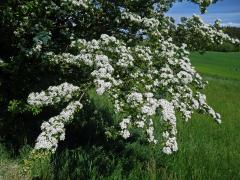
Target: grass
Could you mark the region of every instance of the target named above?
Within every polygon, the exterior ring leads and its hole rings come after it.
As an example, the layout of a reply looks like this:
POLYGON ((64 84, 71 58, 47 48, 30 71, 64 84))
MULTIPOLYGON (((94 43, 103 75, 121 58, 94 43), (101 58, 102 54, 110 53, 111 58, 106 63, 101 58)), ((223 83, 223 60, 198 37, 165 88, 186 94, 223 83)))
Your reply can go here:
POLYGON ((222 52, 208 52, 204 54, 206 55, 201 55, 198 53, 192 53, 191 56, 192 62, 196 67, 196 69, 204 75, 217 77, 223 79, 236 80, 240 80, 240 57, 239 52, 228 53, 222 52))
POLYGON ((30 179, 25 176, 22 176, 20 172, 19 163, 19 159, 11 158, 10 152, 7 152, 7 151, 4 146, 0 144, 0 180, 23 180, 30 179))
MULTIPOLYGON (((228 53, 208 52, 203 55, 196 53, 191 53, 191 59, 193 64, 199 72, 203 75, 204 79, 210 81, 204 92, 207 96, 209 104, 218 112, 221 113, 223 122, 220 126, 214 122, 213 119, 205 115, 194 114, 193 118, 187 123, 183 121, 178 121, 178 142, 180 147, 178 152, 173 155, 161 158, 160 159, 164 165, 163 167, 157 167, 156 161, 147 165, 140 164, 130 157, 126 160, 131 162, 135 167, 128 177, 131 179, 192 179, 201 180, 214 179, 223 180, 227 179, 236 180, 240 179, 240 131, 240 76, 240 53, 228 53)), ((55 161, 52 163, 59 163, 60 161, 59 177, 64 179, 63 175, 74 173, 83 176, 83 172, 87 172, 88 176, 97 179, 101 176, 94 163, 98 164, 100 163, 104 165, 104 160, 109 167, 114 169, 109 179, 125 179, 122 175, 128 167, 128 163, 121 161, 115 156, 112 161, 110 156, 100 148, 91 148, 86 150, 82 149, 70 151, 66 151, 56 158, 60 158, 59 162, 55 161), (86 163, 87 165, 83 167, 81 163, 86 163), (82 171, 80 168, 86 168, 82 171)), ((17 179, 17 163, 9 158, 5 151, 2 151, 0 146, 0 179, 17 179)), ((137 151, 144 154, 144 147, 138 147, 137 151)), ((102 103, 107 103, 104 101, 98 101, 102 103)))
POLYGON ((171 159, 170 166, 178 179, 240 179, 240 135, 239 131, 240 125, 240 71, 236 71, 240 69, 240 53, 223 53, 209 52, 202 56, 196 53, 191 54, 191 58, 192 62, 198 71, 204 75, 204 79, 208 80, 209 84, 205 91, 209 103, 217 111, 221 113, 223 122, 222 125, 218 125, 209 117, 202 115, 195 114, 189 123, 180 122, 179 127, 179 137, 180 151, 171 159))

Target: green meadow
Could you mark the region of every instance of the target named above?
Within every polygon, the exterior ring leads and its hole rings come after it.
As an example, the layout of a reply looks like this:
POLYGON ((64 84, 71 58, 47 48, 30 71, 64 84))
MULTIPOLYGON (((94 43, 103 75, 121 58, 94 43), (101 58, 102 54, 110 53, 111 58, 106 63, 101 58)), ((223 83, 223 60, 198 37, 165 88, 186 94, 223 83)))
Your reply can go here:
POLYGON ((203 55, 196 53, 191 53, 191 59, 193 64, 197 69, 209 83, 204 91, 206 93, 209 104, 222 115, 222 124, 220 125, 216 124, 212 119, 204 115, 195 114, 191 120, 188 123, 180 122, 178 127, 179 131, 178 141, 180 145, 180 149, 178 153, 171 158, 171 170, 178 179, 240 179, 240 53, 230 53, 208 52, 203 55))
MULTIPOLYGON (((218 112, 222 115, 222 124, 218 125, 213 119, 205 115, 194 114, 192 119, 187 122, 180 120, 178 122, 178 135, 179 151, 175 154, 163 158, 163 162, 164 166, 160 168, 154 165, 145 168, 140 165, 136 167, 129 179, 138 179, 137 174, 144 174, 141 179, 183 179, 206 180, 210 179, 225 180, 236 180, 240 179, 240 53, 231 53, 207 52, 202 55, 198 53, 191 53, 191 61, 196 68, 209 83, 204 91, 207 95, 208 103, 218 112), (149 174, 141 173, 141 171, 148 171, 149 174)), ((16 160, 8 157, 7 153, 0 149, 0 179, 18 179, 17 164, 21 161, 21 157, 16 160)), ((118 165, 115 169, 110 179, 126 179, 119 174, 122 166, 118 165)), ((89 175, 96 179, 100 179, 99 174, 89 175)), ((96 173, 93 166, 86 171, 92 170, 92 173, 96 173)), ((52 176, 45 175, 47 179, 52 176)), ((73 156, 80 157, 77 153, 73 156)), ((71 171, 66 171, 66 173, 71 173, 71 171)), ((64 172, 63 166, 61 171, 64 172)))

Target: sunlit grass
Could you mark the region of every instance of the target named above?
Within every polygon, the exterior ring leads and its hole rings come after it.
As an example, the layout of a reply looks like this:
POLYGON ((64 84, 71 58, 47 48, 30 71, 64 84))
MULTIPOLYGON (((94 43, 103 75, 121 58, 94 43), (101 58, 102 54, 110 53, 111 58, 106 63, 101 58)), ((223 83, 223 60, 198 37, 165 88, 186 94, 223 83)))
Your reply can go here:
POLYGON ((234 69, 240 69, 240 53, 223 53, 209 52, 202 56, 196 53, 193 54, 191 58, 193 63, 200 72, 204 74, 204 79, 208 80, 209 84, 204 92, 206 93, 209 104, 213 106, 215 110, 221 113, 223 123, 220 125, 215 124, 212 119, 206 116, 195 114, 189 123, 181 122, 179 125, 179 138, 180 150, 172 159, 170 166, 172 166, 172 171, 180 179, 240 179, 240 130, 240 71, 235 71, 234 69))

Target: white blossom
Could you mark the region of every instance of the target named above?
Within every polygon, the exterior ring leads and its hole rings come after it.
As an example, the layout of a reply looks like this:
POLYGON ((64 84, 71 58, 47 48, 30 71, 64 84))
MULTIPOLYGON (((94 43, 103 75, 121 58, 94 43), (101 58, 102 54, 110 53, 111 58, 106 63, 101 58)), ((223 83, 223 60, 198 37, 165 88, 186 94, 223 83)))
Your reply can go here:
POLYGON ((78 110, 82 108, 82 104, 78 101, 74 101, 76 102, 71 102, 65 109, 64 108, 60 114, 54 117, 50 118, 48 122, 43 122, 41 126, 41 130, 42 130, 41 134, 38 136, 37 141, 35 145, 35 148, 36 150, 41 149, 50 150, 54 153, 58 145, 59 140, 61 140, 61 141, 65 139, 65 125, 69 123, 73 120, 74 116, 74 113, 78 110))
POLYGON ((37 106, 44 106, 56 104, 60 102, 61 101, 65 102, 70 101, 74 94, 75 93, 79 91, 79 87, 73 85, 66 82, 58 86, 51 86, 45 91, 43 91, 39 93, 32 93, 28 96, 28 100, 27 100, 30 105, 37 106))
MULTIPOLYGON (((57 65, 64 70, 68 67, 68 69, 77 68, 79 72, 84 74, 84 79, 79 79, 79 85, 75 86, 66 82, 58 86, 50 86, 47 90, 36 93, 31 93, 28 98, 29 105, 39 107, 71 102, 67 106, 59 115, 51 118, 41 126, 42 132, 38 137, 35 149, 47 149, 55 151, 59 140, 65 140, 65 125, 73 120, 75 112, 83 107, 78 100, 81 92, 87 93, 90 89, 95 88, 97 95, 105 95, 111 100, 116 114, 120 114, 122 118, 114 129, 122 138, 127 139, 133 134, 130 130, 137 128, 147 136, 146 140, 151 143, 155 144, 162 140, 164 141, 162 151, 167 154, 171 154, 178 150, 177 137, 177 120, 175 112, 180 112, 182 116, 185 120, 189 120, 194 110, 201 110, 207 114, 211 115, 218 123, 222 123, 220 114, 216 113, 213 108, 209 106, 205 95, 198 92, 198 89, 204 88, 205 84, 200 76, 192 65, 189 58, 189 51, 186 49, 192 46, 187 40, 192 40, 191 36, 199 36, 211 43, 228 41, 236 44, 240 44, 239 40, 235 40, 213 26, 204 24, 200 18, 195 15, 179 25, 175 25, 166 17, 162 17, 161 13, 151 10, 148 16, 140 15, 125 8, 120 9, 121 16, 117 17, 115 23, 127 25, 126 29, 118 29, 127 37, 133 27, 138 29, 136 33, 130 34, 135 38, 130 38, 126 40, 120 39, 121 36, 111 36, 107 34, 103 34, 97 39, 88 40, 84 39, 78 39, 77 35, 73 34, 70 40, 69 49, 61 53, 57 54, 50 52, 43 53, 43 57, 50 63, 57 65), (176 43, 171 31, 175 30, 181 29, 189 33, 182 37, 187 39, 184 43, 180 44, 176 43), (164 123, 166 126, 162 133, 162 137, 158 137, 155 128, 159 125, 155 117, 161 116, 160 121, 164 123)), ((65 0, 61 3, 69 3, 79 9, 92 7, 91 0, 65 0)), ((42 52, 44 45, 40 42, 32 47, 34 53, 42 52)), ((210 0, 198 0, 197 2, 203 6, 213 2, 210 0)), ((162 7, 166 7, 166 2, 162 2, 162 7)), ((20 35, 21 31, 16 31, 16 35, 20 35)))

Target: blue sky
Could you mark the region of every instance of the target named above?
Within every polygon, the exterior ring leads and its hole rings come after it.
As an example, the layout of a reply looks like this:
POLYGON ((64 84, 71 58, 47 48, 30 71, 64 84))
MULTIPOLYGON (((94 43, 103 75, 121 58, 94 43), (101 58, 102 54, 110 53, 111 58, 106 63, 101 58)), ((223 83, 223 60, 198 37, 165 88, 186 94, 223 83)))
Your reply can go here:
MULTIPOLYGON (((222 21, 222 25, 225 25, 236 26, 240 27, 240 0, 219 0, 216 4, 213 4, 207 9, 207 13, 201 16, 206 23, 213 23, 217 19, 221 19, 222 21)), ((197 5, 193 3, 184 1, 185 2, 176 2, 167 14, 168 16, 172 16, 178 23, 180 19, 180 17, 186 16, 184 17, 188 17, 194 14, 201 14, 198 5, 197 5)))

